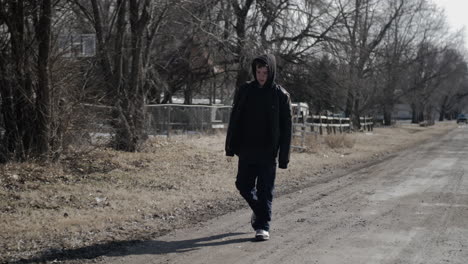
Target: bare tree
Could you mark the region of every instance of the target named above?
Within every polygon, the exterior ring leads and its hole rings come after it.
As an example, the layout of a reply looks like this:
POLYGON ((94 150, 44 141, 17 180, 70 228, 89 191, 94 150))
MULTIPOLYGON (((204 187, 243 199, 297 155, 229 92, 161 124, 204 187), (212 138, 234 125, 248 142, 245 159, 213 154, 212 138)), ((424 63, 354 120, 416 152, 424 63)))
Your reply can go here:
POLYGON ((415 62, 410 68, 408 72, 409 81, 409 85, 405 93, 408 97, 413 112, 412 123, 418 123, 424 121, 433 121, 435 117, 435 109, 440 103, 441 95, 449 95, 451 89, 446 85, 450 78, 456 77, 466 64, 466 62, 463 62, 464 66, 458 65, 456 53, 446 46, 439 48, 427 43, 422 43, 419 48, 415 62))
POLYGON ((444 60, 452 62, 448 66, 448 77, 441 83, 440 87, 436 91, 434 98, 436 99, 437 107, 439 114, 439 121, 443 121, 447 116, 451 118, 458 112, 464 109, 458 109, 462 100, 468 97, 468 68, 466 62, 458 51, 454 50, 448 50, 444 54, 444 60))
POLYGON ((425 0, 417 0, 415 1, 407 1, 401 16, 396 17, 395 21, 390 27, 387 34, 384 37, 382 46, 378 51, 381 58, 381 70, 380 74, 382 82, 382 87, 381 100, 378 101, 382 107, 384 125, 391 125, 392 115, 393 109, 396 102, 396 92, 402 90, 403 81, 401 77, 407 69, 413 57, 412 50, 418 38, 425 29, 422 25, 422 22, 429 11, 425 0))
POLYGON ((12 159, 21 160, 37 156, 47 159, 49 155, 50 133, 51 120, 50 115, 50 109, 49 60, 51 47, 50 43, 51 33, 52 2, 47 0, 40 3, 27 3, 23 1, 0 1, 0 24, 2 47, 1 53, 2 59, 0 88, 2 111, 5 126, 5 130, 2 140, 2 147, 0 160, 5 161, 12 159), (37 67, 35 67, 34 59, 36 59, 37 67))
MULTIPOLYGON (((286 0, 264 1, 239 1, 219 1, 218 7, 222 15, 216 21, 218 28, 213 31, 215 36, 220 36, 217 40, 225 54, 225 59, 220 61, 225 67, 224 73, 228 75, 231 71, 235 71, 234 82, 236 87, 248 80, 250 72, 250 61, 256 54, 267 52, 275 54, 279 60, 280 71, 301 66, 298 64, 310 62, 310 57, 319 52, 321 43, 329 40, 328 34, 337 23, 338 17, 329 1, 296 1, 286 0)), ((293 71, 289 71, 288 81, 291 81, 291 75, 296 75, 293 71)), ((298 72, 297 76, 298 80, 302 78, 298 72)), ((295 89, 295 86, 288 89, 295 89)))
POLYGON ((237 0, 231 0, 230 3, 234 12, 235 16, 235 25, 234 27, 236 35, 236 45, 234 51, 235 61, 239 66, 236 79, 236 87, 238 87, 242 84, 248 79, 249 73, 249 57, 246 53, 247 51, 246 46, 248 40, 247 36, 248 20, 248 15, 249 11, 253 5, 254 0, 246 0, 243 5, 237 0))
POLYGON ((44 0, 41 5, 39 21, 37 26, 38 50, 38 80, 36 104, 37 104, 37 152, 47 157, 49 151, 50 129, 51 124, 50 113, 51 103, 50 96, 49 73, 49 60, 51 48, 51 36, 52 14, 52 5, 51 0, 44 0))
POLYGON ((93 27, 96 33, 98 56, 107 85, 108 99, 114 106, 114 119, 113 126, 115 131, 114 148, 129 151, 136 151, 145 137, 144 132, 144 105, 147 92, 145 83, 147 71, 149 65, 148 54, 160 25, 164 21, 166 12, 170 5, 169 1, 129 0, 101 1, 91 0, 89 5, 84 1, 75 0, 74 3, 77 7, 81 15, 86 17, 93 27))
POLYGON ((401 15, 404 8, 404 1, 362 0, 349 0, 347 1, 337 0, 336 5, 339 10, 341 26, 339 26, 333 35, 337 41, 331 44, 330 50, 334 52, 335 56, 341 59, 343 64, 347 65, 346 77, 343 85, 347 91, 347 99, 345 111, 346 116, 352 117, 354 125, 359 128, 359 117, 366 103, 364 100, 368 93, 364 88, 370 88, 372 81, 368 78, 373 75, 373 64, 376 50, 382 42, 391 26, 397 18, 401 15))

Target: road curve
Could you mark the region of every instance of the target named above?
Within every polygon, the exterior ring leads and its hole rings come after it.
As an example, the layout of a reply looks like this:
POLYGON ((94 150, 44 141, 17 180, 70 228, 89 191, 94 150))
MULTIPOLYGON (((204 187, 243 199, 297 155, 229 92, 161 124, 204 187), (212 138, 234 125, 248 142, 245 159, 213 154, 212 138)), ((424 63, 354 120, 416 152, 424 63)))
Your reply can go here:
POLYGON ((460 127, 442 137, 374 164, 345 173, 337 173, 330 180, 278 198, 274 202, 274 219, 271 232, 271 240, 266 242, 253 242, 253 233, 249 226, 249 211, 245 209, 228 214, 191 229, 178 230, 165 236, 104 256, 101 263, 176 263, 180 264, 283 263, 324 263, 328 264, 349 263, 419 263, 423 264, 438 263, 468 263, 468 173, 468 128, 460 127))

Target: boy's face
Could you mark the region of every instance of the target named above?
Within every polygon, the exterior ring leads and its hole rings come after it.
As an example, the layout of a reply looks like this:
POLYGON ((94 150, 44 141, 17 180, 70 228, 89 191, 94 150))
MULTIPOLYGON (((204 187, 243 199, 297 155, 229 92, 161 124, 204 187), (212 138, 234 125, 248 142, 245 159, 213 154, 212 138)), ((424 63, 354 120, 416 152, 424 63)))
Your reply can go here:
POLYGON ((257 66, 256 69, 256 78, 261 87, 263 87, 265 84, 268 78, 268 68, 264 66, 257 66))

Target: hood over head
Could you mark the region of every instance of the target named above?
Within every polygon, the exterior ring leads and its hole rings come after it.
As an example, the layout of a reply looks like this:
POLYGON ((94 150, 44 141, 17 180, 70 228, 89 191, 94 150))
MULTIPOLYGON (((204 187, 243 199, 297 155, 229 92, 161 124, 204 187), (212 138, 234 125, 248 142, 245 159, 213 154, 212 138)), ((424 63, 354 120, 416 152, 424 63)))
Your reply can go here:
POLYGON ((276 73, 276 60, 273 54, 264 54, 255 58, 252 63, 252 71, 255 81, 257 81, 258 82, 256 78, 256 66, 258 61, 260 61, 268 65, 268 78, 266 84, 265 82, 265 87, 269 88, 270 87, 275 83, 276 73))

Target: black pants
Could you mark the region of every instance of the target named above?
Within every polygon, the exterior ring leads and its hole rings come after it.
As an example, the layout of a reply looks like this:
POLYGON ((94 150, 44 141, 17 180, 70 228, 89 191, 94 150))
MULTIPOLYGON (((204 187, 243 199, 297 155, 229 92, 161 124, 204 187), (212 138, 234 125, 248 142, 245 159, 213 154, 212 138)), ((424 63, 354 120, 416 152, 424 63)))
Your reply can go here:
POLYGON ((239 159, 237 179, 236 182, 236 186, 242 196, 247 202, 255 214, 256 216, 256 221, 253 225, 254 230, 259 229, 269 231, 272 211, 272 204, 275 178, 276 174, 276 161, 266 162, 253 162, 239 159))

